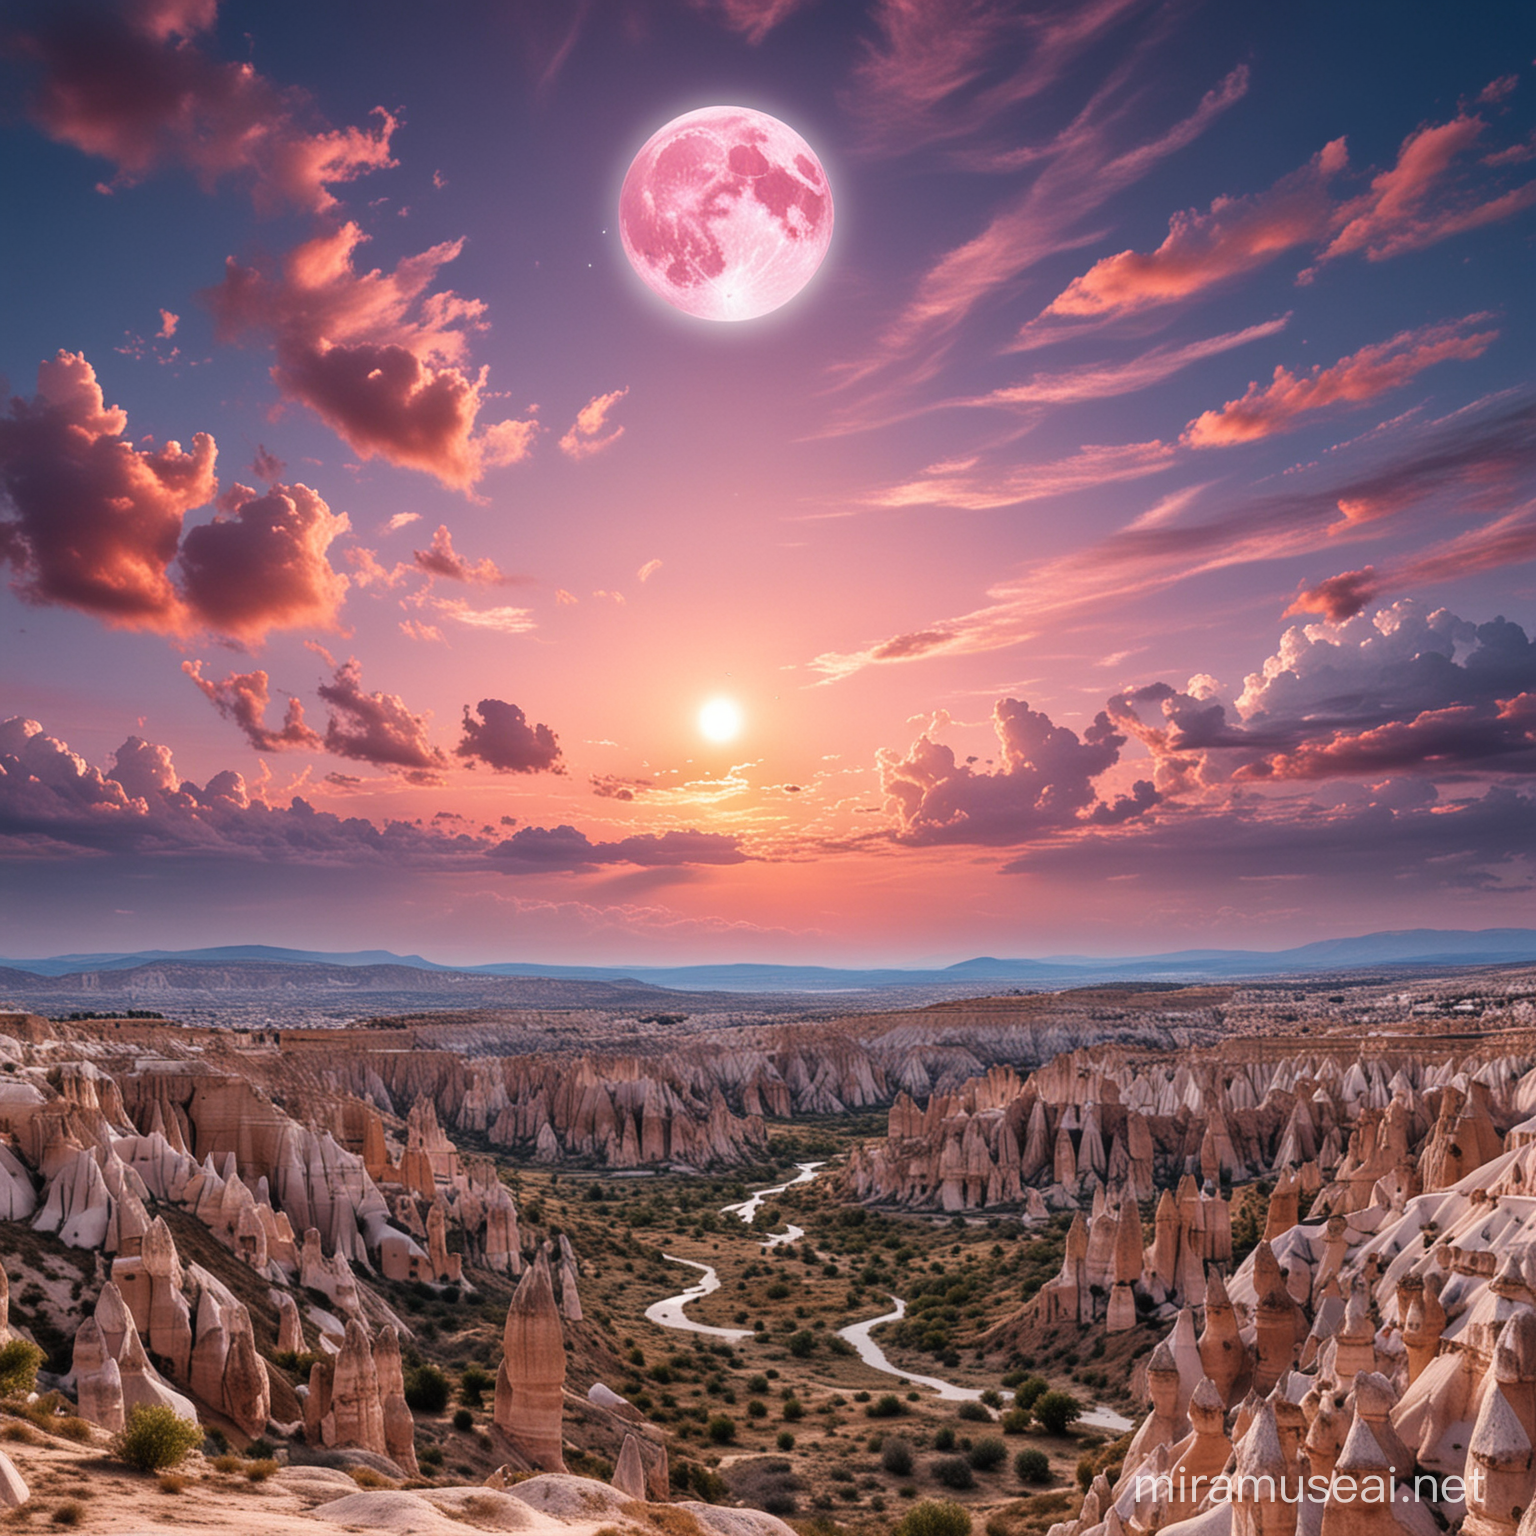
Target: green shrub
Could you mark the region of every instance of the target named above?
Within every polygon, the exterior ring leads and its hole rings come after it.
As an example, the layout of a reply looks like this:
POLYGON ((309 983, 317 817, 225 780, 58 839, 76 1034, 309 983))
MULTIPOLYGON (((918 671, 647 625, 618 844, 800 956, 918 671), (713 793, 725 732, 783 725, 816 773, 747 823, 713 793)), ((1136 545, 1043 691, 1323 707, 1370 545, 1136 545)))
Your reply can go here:
POLYGON ((968 1459, 971 1466, 980 1471, 991 1471, 1004 1463, 1007 1457, 1007 1450, 1002 1440, 994 1436, 987 1436, 977 1441, 968 1452, 968 1459))
POLYGON ((1040 1396, 1033 1404, 1034 1416, 1048 1433, 1061 1435, 1082 1416, 1083 1406, 1072 1394, 1059 1391, 1049 1391, 1040 1396))
POLYGON ((44 1350, 26 1339, 14 1338, 0 1347, 0 1399, 23 1396, 34 1390, 38 1368, 45 1357, 44 1350))
POLYGON ((447 1377, 438 1367, 424 1363, 411 1371, 406 1377, 404 1394, 408 1406, 418 1412, 429 1414, 441 1414, 447 1408, 450 1397, 450 1385, 447 1377))
POLYGON ((775 1443, 778 1449, 785 1452, 792 1451, 796 1443, 794 1435, 787 1430, 782 1430, 777 1435, 775 1443))
POLYGON ((460 1400, 465 1406, 473 1408, 483 1406, 483 1394, 494 1387, 494 1377, 488 1372, 480 1367, 472 1365, 465 1368, 460 1375, 460 1400))
POLYGON ((1024 1433, 1030 1427, 1031 1415, 1028 1410, 1017 1408, 1010 1408, 1001 1415, 1000 1424, 1004 1435, 1012 1435, 1024 1433))
POLYGON ((954 1449, 956 1441, 955 1433, 952 1427, 946 1425, 936 1431, 933 1440, 933 1448, 940 1451, 950 1451, 954 1449))
POLYGON ((905 1415, 908 1411, 906 1404, 895 1393, 886 1393, 866 1406, 865 1411, 867 1416, 873 1419, 890 1418, 905 1415))
POLYGON ((796 1398, 792 1396, 783 1402, 781 1410, 781 1416, 784 1421, 792 1422, 800 1420, 804 1414, 803 1404, 796 1398))
POLYGON ((1044 1484, 1051 1481, 1052 1477, 1049 1459, 1045 1452, 1035 1448, 1028 1448, 1018 1452, 1014 1457, 1013 1466, 1014 1473, 1020 1482, 1032 1484, 1044 1484))
POLYGON ((728 1444, 735 1440, 737 1426, 730 1416, 721 1414, 710 1419, 707 1426, 707 1432, 711 1441, 717 1444, 728 1444))
POLYGON ((987 1409, 979 1402, 968 1401, 961 1404, 958 1410, 958 1417, 963 1421, 991 1423, 991 1416, 987 1409))
POLYGON ((909 1510, 896 1528, 895 1536, 971 1536, 971 1517, 962 1505, 948 1501, 922 1500, 909 1510))
POLYGON ((932 1463, 929 1470, 935 1481, 950 1489, 959 1490, 969 1489, 975 1486, 975 1479, 970 1465, 962 1456, 941 1457, 932 1463))
POLYGON ((883 1443, 880 1453, 882 1467, 886 1472, 899 1477, 904 1477, 910 1475, 913 1463, 912 1449, 906 1441, 898 1438, 890 1438, 883 1443))
POLYGON ((791 1354, 797 1358, 807 1358, 815 1351, 817 1344, 816 1336, 810 1330, 802 1329, 791 1335, 787 1342, 787 1346, 791 1354))
POLYGON ((139 1404, 129 1413, 124 1429, 115 1436, 112 1445, 113 1453, 129 1466, 144 1472, 155 1472, 177 1466, 190 1451, 202 1444, 203 1432, 199 1425, 179 1417, 170 1406, 139 1404))
POLYGON ((1050 1390, 1048 1381, 1038 1375, 1030 1375, 1020 1383, 1014 1393, 1015 1406, 1025 1409, 1031 1409, 1037 1400, 1050 1390))
POLYGON ((459 1408, 453 1415, 452 1423, 455 1429, 461 1431, 468 1431, 472 1429, 474 1424, 474 1415, 468 1408, 459 1408))

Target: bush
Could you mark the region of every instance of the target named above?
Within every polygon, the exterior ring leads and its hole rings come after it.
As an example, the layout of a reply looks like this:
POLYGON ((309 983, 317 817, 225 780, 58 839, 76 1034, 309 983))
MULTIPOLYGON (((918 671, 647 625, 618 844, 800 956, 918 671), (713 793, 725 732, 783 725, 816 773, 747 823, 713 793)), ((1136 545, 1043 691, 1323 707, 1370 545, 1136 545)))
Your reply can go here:
POLYGON ((415 1367, 406 1377, 404 1394, 408 1406, 415 1411, 427 1414, 441 1414, 447 1408, 450 1397, 450 1385, 447 1377, 438 1367, 428 1364, 415 1367))
POLYGON ((1012 1435, 1024 1433, 1030 1427, 1031 1415, 1027 1409, 1011 1408, 1002 1414, 1000 1424, 1004 1435, 1012 1435))
POLYGON ((112 1443, 113 1453, 129 1466, 143 1472, 158 1472, 178 1465, 190 1451, 202 1445, 203 1432, 197 1424, 180 1418, 170 1406, 139 1404, 130 1412, 123 1430, 116 1435, 112 1443))
POLYGON ((786 1429, 779 1432, 776 1438, 776 1445, 779 1450, 787 1452, 793 1450, 796 1443, 794 1435, 786 1429))
POLYGON ((729 1415, 717 1415, 708 1421, 707 1432, 711 1441, 717 1444, 728 1444, 735 1440, 736 1434, 736 1423, 729 1415))
POLYGON ((950 1489, 959 1490, 969 1489, 975 1486, 975 1479, 970 1465, 962 1456, 940 1458, 932 1463, 929 1470, 935 1481, 950 1489))
POLYGON ((970 1536, 971 1516, 961 1505, 948 1501, 922 1500, 910 1509, 896 1528, 895 1536, 970 1536))
POLYGON ((800 1420, 804 1414, 804 1407, 798 1399, 792 1396, 784 1401, 781 1410, 781 1416, 785 1421, 792 1422, 800 1420))
POLYGON ((963 1421, 991 1423, 991 1416, 987 1409, 979 1402, 968 1401, 961 1404, 958 1410, 958 1417, 963 1421))
POLYGON ((1038 1375, 1030 1375, 1021 1382, 1014 1393, 1015 1406, 1025 1409, 1031 1409, 1038 1399, 1050 1390, 1048 1381, 1038 1375))
POLYGON ((968 1453, 968 1459, 971 1466, 980 1471, 991 1471, 1003 1464, 1007 1457, 1007 1450, 1002 1440, 994 1436, 989 1436, 978 1440, 968 1453))
POLYGON ((474 1424, 474 1418, 472 1412, 467 1408, 460 1408, 454 1412, 452 1423, 455 1429, 461 1431, 468 1431, 472 1429, 474 1424))
POLYGON ((465 1406, 473 1408, 483 1406, 483 1394, 494 1386, 494 1379, 490 1373, 477 1366, 472 1365, 465 1368, 460 1374, 460 1400, 465 1406))
POLYGON ((949 1426, 942 1426, 935 1434, 933 1440, 933 1448, 940 1451, 952 1451, 955 1446, 955 1434, 953 1428, 949 1426))
POLYGON ((1034 1416, 1048 1433, 1061 1435, 1082 1416, 1082 1404, 1071 1394, 1059 1391, 1049 1391, 1040 1396, 1033 1404, 1034 1416))
POLYGON ((34 1343, 21 1338, 14 1338, 0 1347, 0 1398, 24 1396, 34 1390, 38 1368, 45 1357, 44 1351, 34 1343))
POLYGON ((882 1469, 895 1476, 904 1477, 910 1475, 913 1463, 912 1449, 906 1441, 896 1438, 886 1439, 881 1448, 880 1454, 882 1469))
POLYGON ((787 1346, 791 1354, 797 1358, 803 1359, 808 1357, 815 1351, 817 1344, 816 1336, 810 1331, 803 1329, 791 1335, 787 1342, 787 1346))
POLYGON ((866 1415, 872 1419, 889 1418, 905 1415, 908 1411, 905 1403, 895 1393, 885 1393, 865 1408, 866 1415))
POLYGON ((1020 1482, 1032 1484, 1044 1484, 1052 1481, 1052 1476, 1049 1459, 1043 1451, 1035 1448, 1028 1448, 1018 1452, 1014 1458, 1013 1471, 1020 1482))

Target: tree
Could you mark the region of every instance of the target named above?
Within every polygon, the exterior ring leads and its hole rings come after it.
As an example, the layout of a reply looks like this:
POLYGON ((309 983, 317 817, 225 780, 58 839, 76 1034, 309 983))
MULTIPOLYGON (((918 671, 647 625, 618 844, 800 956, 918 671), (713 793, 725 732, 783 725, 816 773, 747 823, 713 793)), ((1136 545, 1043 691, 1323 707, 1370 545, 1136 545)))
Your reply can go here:
POLYGON ((1065 1434, 1068 1428, 1082 1416, 1083 1406, 1073 1394, 1053 1390, 1043 1394, 1033 1404, 1033 1415, 1047 1432, 1056 1435, 1065 1434))

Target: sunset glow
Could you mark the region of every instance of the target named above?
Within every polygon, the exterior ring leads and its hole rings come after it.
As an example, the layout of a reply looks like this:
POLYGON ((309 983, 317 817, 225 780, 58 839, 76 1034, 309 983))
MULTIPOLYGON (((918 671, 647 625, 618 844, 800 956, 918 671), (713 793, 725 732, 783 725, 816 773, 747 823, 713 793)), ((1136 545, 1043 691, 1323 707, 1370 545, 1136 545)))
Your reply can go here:
POLYGON ((256 942, 421 953, 435 960, 953 962, 972 956, 1281 947, 1370 930, 1521 925, 1536 881, 1536 404, 1529 262, 1536 221, 1536 78, 1515 7, 1402 15, 1385 0, 1275 7, 966 0, 636 0, 623 15, 546 0, 429 10, 248 0, 103 0, 98 26, 50 4, 18 10, 6 39, 6 330, 0 346, 0 916, 13 957, 256 942), (756 257, 787 260, 789 277, 749 293, 756 257), (708 295, 728 292, 746 320, 711 324, 708 295))

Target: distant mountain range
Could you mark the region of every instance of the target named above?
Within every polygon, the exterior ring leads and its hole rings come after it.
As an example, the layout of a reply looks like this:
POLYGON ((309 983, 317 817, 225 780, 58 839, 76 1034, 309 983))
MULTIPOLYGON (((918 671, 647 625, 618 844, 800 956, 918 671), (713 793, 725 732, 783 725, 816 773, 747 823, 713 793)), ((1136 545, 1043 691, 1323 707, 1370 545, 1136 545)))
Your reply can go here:
POLYGON ((688 966, 561 966, 511 962, 464 966, 444 966, 421 957, 376 950, 336 953, 247 945, 180 951, 74 954, 37 959, 0 960, 0 967, 45 978, 133 970, 160 962, 178 966, 311 965, 329 967, 394 967, 467 976, 598 982, 632 982, 681 991, 727 991, 738 993, 859 991, 887 987, 999 984, 1053 986, 1102 980, 1226 978, 1332 972, 1387 966, 1467 966, 1536 962, 1536 929, 1505 928, 1474 931, 1415 929, 1320 941, 1279 951, 1196 949, 1141 956, 1109 957, 1055 955, 1036 959, 976 958, 938 969, 859 969, 750 963, 688 966))

